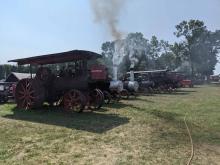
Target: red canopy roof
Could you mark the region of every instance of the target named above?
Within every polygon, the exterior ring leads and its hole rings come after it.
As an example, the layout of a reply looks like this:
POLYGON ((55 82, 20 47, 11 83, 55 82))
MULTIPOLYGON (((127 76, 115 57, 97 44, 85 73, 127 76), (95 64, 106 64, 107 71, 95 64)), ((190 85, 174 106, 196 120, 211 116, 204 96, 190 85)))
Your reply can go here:
POLYGON ((7 61, 10 62, 17 62, 19 66, 20 65, 30 64, 37 65, 51 64, 60 63, 69 62, 79 60, 87 60, 96 59, 101 57, 101 55, 94 52, 82 50, 73 50, 71 51, 64 52, 58 53, 45 55, 30 57, 28 58, 18 59, 7 61))

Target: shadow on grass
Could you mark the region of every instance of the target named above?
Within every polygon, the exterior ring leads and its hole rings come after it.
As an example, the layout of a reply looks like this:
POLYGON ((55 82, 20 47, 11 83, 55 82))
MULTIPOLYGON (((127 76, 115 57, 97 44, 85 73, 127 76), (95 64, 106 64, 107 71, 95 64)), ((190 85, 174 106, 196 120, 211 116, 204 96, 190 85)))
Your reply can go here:
POLYGON ((81 130, 96 133, 103 133, 114 128, 127 123, 129 122, 129 118, 123 117, 113 114, 106 114, 94 112, 76 113, 67 113, 62 111, 62 109, 54 108, 47 108, 40 110, 30 110, 26 111, 15 108, 12 110, 14 114, 10 114, 3 116, 1 116, 10 119, 27 121, 52 125, 64 127, 68 128, 73 129, 81 130))

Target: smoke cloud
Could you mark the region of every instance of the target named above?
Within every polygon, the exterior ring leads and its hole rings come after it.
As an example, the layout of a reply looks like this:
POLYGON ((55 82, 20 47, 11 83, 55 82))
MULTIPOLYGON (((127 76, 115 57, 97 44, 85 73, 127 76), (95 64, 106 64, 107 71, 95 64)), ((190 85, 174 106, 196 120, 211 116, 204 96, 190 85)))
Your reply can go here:
POLYGON ((126 0, 90 0, 92 9, 95 15, 95 21, 99 23, 103 23, 106 24, 109 29, 108 29, 113 37, 115 38, 113 39, 120 39, 122 38, 122 34, 117 25, 118 25, 119 20, 118 19, 121 9, 125 3, 126 0))

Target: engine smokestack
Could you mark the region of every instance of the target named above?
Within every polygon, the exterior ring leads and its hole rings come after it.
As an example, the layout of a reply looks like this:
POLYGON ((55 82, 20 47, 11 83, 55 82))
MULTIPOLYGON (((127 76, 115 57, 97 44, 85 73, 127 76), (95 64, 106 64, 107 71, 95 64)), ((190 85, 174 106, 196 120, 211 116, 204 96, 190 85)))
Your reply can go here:
POLYGON ((134 68, 132 66, 130 69, 130 81, 134 81, 134 68))
POLYGON ((118 73, 118 66, 117 65, 113 65, 113 80, 116 81, 118 80, 117 71, 118 73))
POLYGON ((111 91, 120 92, 123 90, 123 83, 119 80, 118 79, 117 73, 118 69, 118 67, 115 63, 113 66, 113 81, 110 82, 110 89, 111 91))
POLYGON ((137 92, 139 87, 139 86, 138 82, 134 80, 134 65, 132 64, 130 68, 130 79, 129 77, 130 81, 125 81, 124 84, 125 89, 126 89, 131 92, 137 92))

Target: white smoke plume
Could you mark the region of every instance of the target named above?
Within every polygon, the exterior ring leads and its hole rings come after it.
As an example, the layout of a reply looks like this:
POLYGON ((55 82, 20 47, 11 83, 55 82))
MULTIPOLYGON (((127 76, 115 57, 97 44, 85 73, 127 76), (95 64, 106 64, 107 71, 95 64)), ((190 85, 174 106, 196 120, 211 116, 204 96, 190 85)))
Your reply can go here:
POLYGON ((120 65, 125 57, 128 57, 131 63, 130 68, 134 68, 135 66, 139 61, 142 56, 143 55, 147 55, 149 52, 149 46, 150 46, 148 42, 143 36, 142 34, 135 33, 131 33, 124 39, 114 41, 114 46, 113 61, 113 65, 115 66, 119 66, 120 68, 120 65))
POLYGON ((131 66, 129 67, 133 68, 138 61, 138 59, 141 55, 145 54, 146 55, 148 53, 149 47, 148 41, 142 36, 142 34, 135 33, 137 34, 135 38, 134 35, 133 37, 134 33, 132 35, 132 33, 128 35, 125 41, 126 42, 125 44, 126 48, 125 46, 126 51, 129 56, 130 62, 131 62, 131 66))
POLYGON ((116 40, 114 44, 114 48, 113 61, 113 65, 119 65, 123 59, 123 57, 126 55, 125 52, 126 54, 125 50, 126 52, 125 48, 125 44, 124 40, 116 40))
POLYGON ((130 33, 127 38, 119 40, 114 41, 114 45, 113 62, 114 64, 118 64, 119 65, 122 61, 125 56, 128 56, 130 60, 132 67, 138 62, 138 59, 141 55, 146 54, 144 55, 148 54, 149 48, 149 44, 147 40, 145 39, 140 35, 136 37, 132 36, 132 35, 136 33, 130 33))
MULTIPOLYGON (((95 21, 108 27, 108 29, 115 40, 114 43, 113 61, 113 67, 117 70, 124 57, 127 56, 129 57, 131 64, 132 69, 138 61, 137 55, 138 56, 139 56, 147 52, 148 46, 147 40, 144 39, 142 34, 130 34, 126 39, 122 39, 122 34, 123 34, 118 28, 119 18, 122 8, 127 0, 90 0, 92 9, 94 13, 95 17, 95 21)), ((112 71, 114 72, 112 73, 116 72, 118 71, 112 71)))
POLYGON ((116 39, 120 39, 122 38, 122 34, 118 28, 118 26, 117 26, 119 21, 118 18, 121 10, 126 0, 90 0, 92 9, 95 15, 95 21, 99 23, 103 23, 106 24, 109 29, 108 29, 115 40, 116 39))

